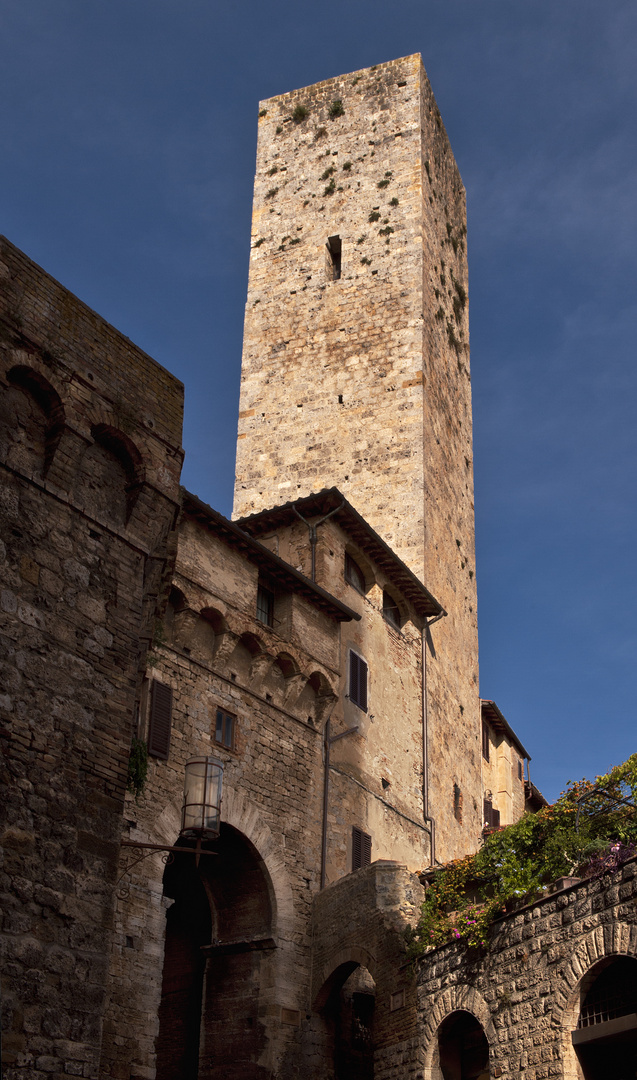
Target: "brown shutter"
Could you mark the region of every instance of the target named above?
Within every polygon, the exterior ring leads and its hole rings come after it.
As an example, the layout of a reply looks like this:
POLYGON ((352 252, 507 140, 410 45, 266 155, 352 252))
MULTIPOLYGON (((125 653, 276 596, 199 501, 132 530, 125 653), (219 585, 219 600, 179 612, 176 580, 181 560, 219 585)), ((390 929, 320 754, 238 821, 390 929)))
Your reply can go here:
POLYGON ((483 820, 485 824, 490 826, 492 823, 492 804, 491 800, 484 799, 483 808, 483 820))
POLYGON ((172 688, 156 680, 152 680, 151 685, 149 718, 148 753, 164 760, 168 758, 170 742, 172 707, 172 688))
POLYGON ((349 696, 352 701, 365 711, 367 710, 367 674, 368 668, 365 661, 352 651, 350 651, 350 675, 349 696))
POLYGON ((371 836, 365 833, 357 827, 353 826, 352 831, 352 870, 356 870, 370 864, 371 860, 371 836))

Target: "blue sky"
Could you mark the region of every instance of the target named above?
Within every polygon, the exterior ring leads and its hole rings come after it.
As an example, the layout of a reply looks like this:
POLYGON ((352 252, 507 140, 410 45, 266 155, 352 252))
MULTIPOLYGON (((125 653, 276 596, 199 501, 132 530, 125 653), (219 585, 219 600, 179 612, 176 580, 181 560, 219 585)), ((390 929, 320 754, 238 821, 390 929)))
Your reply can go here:
POLYGON ((186 0, 0 0, 3 63, 0 75, 0 230, 26 253, 184 381, 186 386, 185 485, 226 514, 230 514, 243 311, 246 287, 258 99, 420 50, 467 189, 482 695, 494 698, 533 756, 532 777, 549 798, 569 779, 599 773, 635 752, 636 555, 637 372, 635 362, 637 222, 637 6, 630 0, 325 0, 321 2, 186 0))

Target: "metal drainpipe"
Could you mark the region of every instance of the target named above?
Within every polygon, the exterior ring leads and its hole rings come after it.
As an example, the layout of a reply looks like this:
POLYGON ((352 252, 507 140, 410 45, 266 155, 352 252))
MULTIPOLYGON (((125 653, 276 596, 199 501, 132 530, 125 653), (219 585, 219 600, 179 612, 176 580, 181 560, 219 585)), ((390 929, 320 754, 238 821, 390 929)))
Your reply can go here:
POLYGON ((297 515, 303 522, 308 527, 311 551, 311 581, 316 582, 316 549, 318 540, 317 533, 318 527, 328 520, 331 516, 339 511, 344 505, 345 499, 335 508, 313 525, 308 522, 300 513, 294 504, 292 508, 297 515))
POLYGON ((435 839, 435 820, 429 813, 429 768, 428 745, 428 706, 427 683, 427 637, 431 626, 447 614, 444 609, 440 614, 430 620, 426 620, 422 632, 422 747, 423 769, 423 820, 430 825, 430 866, 434 866, 436 860, 435 839))

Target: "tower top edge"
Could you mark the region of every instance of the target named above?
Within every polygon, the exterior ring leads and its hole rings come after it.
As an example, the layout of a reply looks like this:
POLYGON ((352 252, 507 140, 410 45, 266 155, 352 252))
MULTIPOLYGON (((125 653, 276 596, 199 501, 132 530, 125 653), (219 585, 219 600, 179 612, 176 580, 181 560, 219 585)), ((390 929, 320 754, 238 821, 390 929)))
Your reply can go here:
POLYGON ((263 106, 320 88, 327 87, 331 84, 339 84, 345 79, 362 77, 376 71, 383 72, 409 63, 413 65, 414 70, 411 74, 415 74, 422 69, 424 72, 424 67, 421 54, 419 52, 350 72, 344 73, 301 87, 296 88, 260 101, 258 105, 263 106))

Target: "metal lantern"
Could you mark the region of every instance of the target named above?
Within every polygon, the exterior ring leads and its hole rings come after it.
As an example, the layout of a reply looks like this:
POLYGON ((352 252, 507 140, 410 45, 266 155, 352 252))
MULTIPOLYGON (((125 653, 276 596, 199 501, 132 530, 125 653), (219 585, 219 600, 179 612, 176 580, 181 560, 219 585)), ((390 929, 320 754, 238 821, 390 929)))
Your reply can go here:
POLYGON ((213 839, 218 837, 220 829, 220 815, 222 791, 223 763, 215 758, 206 756, 190 759, 185 766, 184 797, 182 816, 181 836, 190 839, 213 839))

